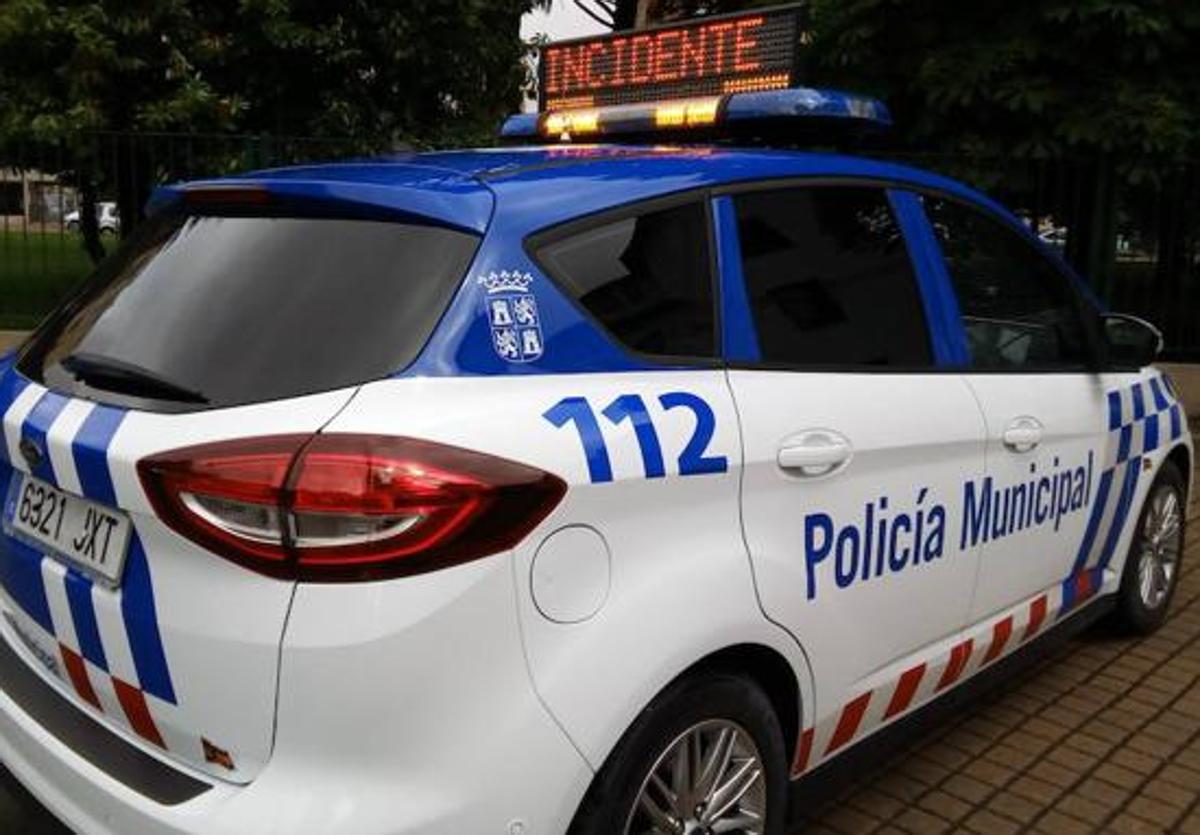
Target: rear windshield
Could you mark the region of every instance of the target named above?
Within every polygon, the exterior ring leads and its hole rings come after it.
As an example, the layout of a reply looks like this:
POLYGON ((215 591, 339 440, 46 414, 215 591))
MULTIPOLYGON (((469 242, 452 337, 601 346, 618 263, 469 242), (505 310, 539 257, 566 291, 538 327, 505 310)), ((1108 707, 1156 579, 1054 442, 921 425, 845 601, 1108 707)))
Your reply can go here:
POLYGON ((21 358, 21 372, 49 387, 116 404, 160 410, 181 411, 259 402, 338 388, 384 377, 410 363, 424 345, 469 265, 478 243, 476 236, 432 226, 350 219, 179 215, 151 220, 85 284, 81 292, 48 320, 21 358))

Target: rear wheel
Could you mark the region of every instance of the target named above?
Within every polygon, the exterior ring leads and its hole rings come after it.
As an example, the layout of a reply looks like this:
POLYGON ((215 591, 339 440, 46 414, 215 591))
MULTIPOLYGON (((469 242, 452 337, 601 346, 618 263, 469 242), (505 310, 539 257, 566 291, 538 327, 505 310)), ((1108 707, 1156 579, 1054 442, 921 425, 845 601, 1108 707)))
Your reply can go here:
POLYGON ((658 697, 638 718, 599 772, 571 829, 573 835, 709 835, 720 832, 736 835, 777 835, 782 831, 786 800, 786 761, 781 729, 769 699, 755 683, 734 674, 718 674, 678 682, 658 697))
POLYGON ((1121 627, 1136 634, 1149 634, 1157 629, 1165 619, 1170 601, 1177 587, 1185 539, 1185 483, 1182 475, 1174 464, 1168 462, 1163 465, 1150 490, 1141 512, 1122 577, 1116 619, 1121 627))

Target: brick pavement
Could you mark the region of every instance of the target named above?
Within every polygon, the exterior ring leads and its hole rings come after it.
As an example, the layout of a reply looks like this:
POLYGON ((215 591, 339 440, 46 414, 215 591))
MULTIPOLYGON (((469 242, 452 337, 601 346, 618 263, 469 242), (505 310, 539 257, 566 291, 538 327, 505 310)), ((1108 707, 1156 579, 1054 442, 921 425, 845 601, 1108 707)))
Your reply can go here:
POLYGON ((963 704, 907 745, 899 745, 826 792, 818 802, 811 798, 796 833, 1053 833, 1200 833, 1200 518, 1200 503, 1193 503, 1190 543, 1185 552, 1180 583, 1167 624, 1152 637, 1136 640, 1118 637, 1098 626, 1059 646, 963 704))

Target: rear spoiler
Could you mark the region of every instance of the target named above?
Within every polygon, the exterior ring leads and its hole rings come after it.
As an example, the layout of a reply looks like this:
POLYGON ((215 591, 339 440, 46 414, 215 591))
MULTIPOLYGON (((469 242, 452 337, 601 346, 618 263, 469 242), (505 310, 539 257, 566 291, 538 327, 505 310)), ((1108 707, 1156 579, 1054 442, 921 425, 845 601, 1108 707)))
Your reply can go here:
POLYGON ((212 211, 263 214, 280 213, 314 216, 328 215, 432 224, 478 234, 486 232, 494 202, 490 189, 469 178, 445 176, 441 171, 415 166, 386 166, 387 182, 354 180, 351 171, 333 169, 340 177, 322 177, 323 171, 313 168, 302 171, 313 178, 291 176, 284 170, 242 177, 177 184, 156 188, 147 204, 145 213, 149 216, 183 206, 212 211))

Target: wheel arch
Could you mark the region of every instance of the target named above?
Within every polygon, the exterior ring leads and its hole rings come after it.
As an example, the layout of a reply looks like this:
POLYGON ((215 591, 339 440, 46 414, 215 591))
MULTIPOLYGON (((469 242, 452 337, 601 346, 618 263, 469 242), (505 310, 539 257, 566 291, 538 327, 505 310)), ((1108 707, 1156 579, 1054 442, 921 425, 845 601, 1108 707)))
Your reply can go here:
POLYGON ((1192 496, 1192 480, 1193 469, 1192 452, 1186 444, 1180 443, 1169 451, 1163 463, 1171 463, 1178 467, 1183 478, 1186 490, 1185 501, 1190 501, 1192 496))
POLYGON ((771 702, 782 729, 785 750, 789 750, 798 738, 803 708, 800 681, 790 661, 776 649, 760 643, 741 643, 714 651, 682 671, 667 687, 684 678, 719 673, 731 673, 745 675, 761 688, 771 702))

